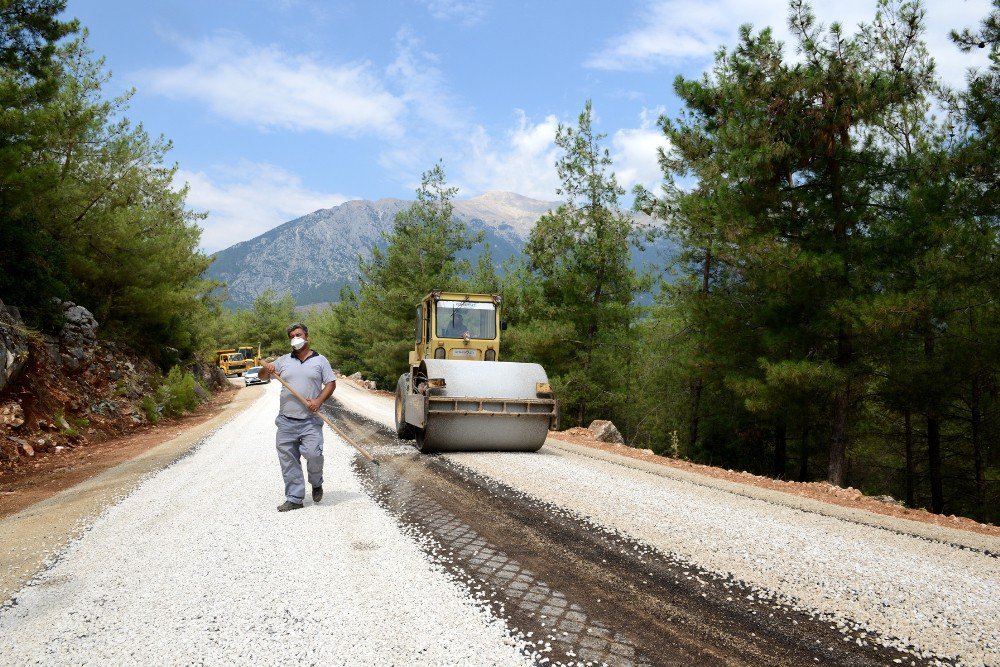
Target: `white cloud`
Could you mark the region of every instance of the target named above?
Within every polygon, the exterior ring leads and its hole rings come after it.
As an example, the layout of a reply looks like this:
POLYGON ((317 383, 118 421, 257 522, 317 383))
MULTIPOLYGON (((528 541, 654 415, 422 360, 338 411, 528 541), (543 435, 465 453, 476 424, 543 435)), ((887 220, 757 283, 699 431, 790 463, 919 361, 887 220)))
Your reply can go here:
POLYGON ((255 237, 282 223, 319 209, 336 206, 352 198, 340 194, 316 192, 305 187, 298 176, 273 165, 265 163, 242 162, 235 167, 214 169, 211 175, 204 172, 177 171, 176 183, 188 183, 190 188, 187 199, 188 207, 196 211, 208 212, 208 217, 200 223, 203 229, 201 245, 206 252, 213 252, 255 237))
POLYGON ((444 76, 437 67, 438 57, 434 54, 423 49, 422 41, 404 27, 396 35, 397 58, 387 69, 387 76, 402 90, 401 99, 414 110, 420 120, 431 123, 433 127, 455 130, 467 124, 456 111, 461 104, 448 88, 444 76))
POLYGON ((553 114, 538 123, 530 122, 523 111, 518 110, 516 124, 506 135, 499 148, 483 127, 477 127, 470 139, 467 155, 459 166, 456 181, 464 194, 478 193, 497 190, 514 192, 530 197, 546 200, 554 200, 559 183, 555 168, 558 152, 554 142, 556 130, 559 122, 553 114))
POLYGON ((269 129, 309 130, 347 135, 372 134, 391 136, 400 134, 400 117, 404 111, 404 102, 387 91, 372 65, 366 62, 328 64, 310 56, 288 54, 274 46, 255 46, 236 34, 218 34, 195 44, 184 45, 192 60, 182 66, 148 70, 145 75, 152 90, 175 99, 198 99, 205 103, 217 114, 232 121, 269 129))
MULTIPOLYGON (((649 0, 635 20, 636 27, 610 40, 585 62, 588 67, 609 70, 647 69, 686 62, 707 64, 720 46, 735 44, 740 24, 751 23, 757 31, 770 25, 777 39, 788 45, 793 43, 787 23, 788 7, 785 0, 750 3, 740 0, 649 0)), ((948 39, 948 32, 954 28, 976 25, 989 12, 990 0, 959 0, 951 2, 925 2, 928 49, 937 61, 939 73, 946 82, 956 84, 962 83, 966 68, 986 64, 986 54, 961 55, 948 39)), ((849 31, 873 18, 876 6, 875 0, 841 0, 836 3, 814 3, 817 19, 827 25, 837 20, 849 31)), ((789 45, 785 55, 794 56, 789 45)))
MULTIPOLYGON (((455 180, 464 196, 471 196, 489 191, 511 191, 541 200, 558 200, 557 189, 560 185, 555 165, 561 154, 554 142, 559 119, 551 114, 537 124, 529 120, 523 111, 518 110, 514 126, 497 141, 483 128, 478 126, 470 139, 465 156, 461 159, 455 180)), ((670 143, 655 124, 663 108, 643 109, 639 116, 640 126, 633 128, 620 128, 612 134, 609 147, 617 180, 628 191, 637 183, 653 189, 663 180, 659 166, 657 148, 667 148, 670 143)))
POLYGON ((640 115, 641 125, 637 128, 625 128, 617 130, 612 137, 612 157, 618 182, 628 191, 638 183, 649 189, 653 189, 662 182, 662 174, 658 161, 658 148, 668 149, 670 143, 663 133, 656 125, 657 118, 664 112, 663 108, 643 109, 640 115))
POLYGON ((442 20, 452 20, 460 22, 466 25, 473 25, 483 20, 487 11, 487 3, 483 0, 422 0, 428 11, 434 18, 442 20))

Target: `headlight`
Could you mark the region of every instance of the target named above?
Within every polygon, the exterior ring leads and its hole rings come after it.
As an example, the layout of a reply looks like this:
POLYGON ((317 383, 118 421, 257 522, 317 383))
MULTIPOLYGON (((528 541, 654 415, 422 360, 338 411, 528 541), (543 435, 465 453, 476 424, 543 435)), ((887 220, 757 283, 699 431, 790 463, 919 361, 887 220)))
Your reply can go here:
POLYGON ((435 359, 444 359, 446 356, 446 351, 444 347, 439 347, 435 349, 434 356, 435 359))
POLYGON ((484 355, 484 361, 494 361, 496 358, 496 354, 494 349, 488 349, 484 355))

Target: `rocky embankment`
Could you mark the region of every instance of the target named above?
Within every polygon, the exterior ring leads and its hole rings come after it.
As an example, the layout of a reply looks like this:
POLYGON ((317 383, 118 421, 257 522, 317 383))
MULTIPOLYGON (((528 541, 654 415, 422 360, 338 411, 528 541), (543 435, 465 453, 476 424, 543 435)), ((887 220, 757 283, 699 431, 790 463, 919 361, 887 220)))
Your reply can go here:
MULTIPOLYGON (((88 309, 70 302, 61 302, 65 322, 57 335, 39 333, 25 326, 17 309, 0 301, 0 467, 12 467, 61 449, 78 447, 125 433, 156 419, 155 405, 142 399, 154 395, 159 375, 155 366, 147 359, 119 344, 97 338, 98 324, 88 309)), ((192 368, 201 385, 214 389, 225 387, 225 380, 208 367, 192 368)))

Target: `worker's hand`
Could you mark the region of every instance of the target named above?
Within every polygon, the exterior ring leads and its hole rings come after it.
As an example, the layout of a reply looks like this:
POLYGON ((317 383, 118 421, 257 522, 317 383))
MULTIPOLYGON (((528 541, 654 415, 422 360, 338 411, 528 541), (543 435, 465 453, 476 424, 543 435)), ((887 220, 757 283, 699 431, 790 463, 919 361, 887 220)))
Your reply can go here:
POLYGON ((318 412, 321 407, 324 403, 318 398, 307 401, 307 405, 309 409, 313 412, 318 412))
POLYGON ((272 374, 276 374, 275 371, 275 367, 274 363, 264 361, 262 364, 262 371, 264 375, 268 376, 272 374))

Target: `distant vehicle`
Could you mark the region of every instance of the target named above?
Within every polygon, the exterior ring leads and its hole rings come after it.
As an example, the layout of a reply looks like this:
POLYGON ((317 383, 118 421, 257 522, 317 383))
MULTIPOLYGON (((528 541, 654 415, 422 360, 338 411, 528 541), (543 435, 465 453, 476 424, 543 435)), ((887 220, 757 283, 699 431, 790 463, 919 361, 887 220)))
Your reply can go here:
POLYGON ((261 355, 261 347, 259 344, 255 350, 255 347, 244 345, 237 348, 236 352, 242 355, 247 362, 247 367, 259 366, 262 360, 261 355))
POLYGON ((262 368, 261 366, 256 366, 245 371, 244 376, 245 386, 249 386, 255 384, 266 384, 270 382, 270 379, 262 380, 259 377, 259 373, 262 368))
POLYGON ((243 375, 248 368, 253 366, 252 360, 246 360, 239 352, 220 354, 218 364, 220 368, 222 368, 227 377, 243 375))

